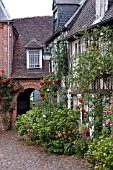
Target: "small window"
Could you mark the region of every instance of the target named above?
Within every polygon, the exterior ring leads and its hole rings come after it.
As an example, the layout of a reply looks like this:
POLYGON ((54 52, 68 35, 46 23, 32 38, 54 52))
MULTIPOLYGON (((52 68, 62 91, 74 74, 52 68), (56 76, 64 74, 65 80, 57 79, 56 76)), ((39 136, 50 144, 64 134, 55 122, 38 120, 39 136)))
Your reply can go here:
POLYGON ((42 68, 42 50, 27 50, 27 68, 32 69, 38 68, 42 68))

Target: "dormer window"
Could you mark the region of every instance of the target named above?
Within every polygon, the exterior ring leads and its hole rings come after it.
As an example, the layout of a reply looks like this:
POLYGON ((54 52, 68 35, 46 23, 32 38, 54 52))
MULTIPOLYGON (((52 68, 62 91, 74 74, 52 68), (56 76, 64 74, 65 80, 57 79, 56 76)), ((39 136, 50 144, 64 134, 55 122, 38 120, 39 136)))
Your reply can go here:
POLYGON ((54 33, 57 29, 57 9, 53 14, 53 31, 54 33))
POLYGON ((42 56, 43 50, 42 46, 39 41, 38 41, 34 38, 25 46, 26 52, 27 65, 26 63, 27 67, 27 71, 30 72, 42 72, 42 56))
POLYGON ((38 49, 36 50, 27 50, 27 69, 37 69, 35 68, 40 69, 42 68, 42 49, 38 49))
POLYGON ((96 19, 99 19, 100 17, 100 21, 102 17, 104 17, 106 10, 107 12, 108 6, 108 0, 96 0, 96 19))

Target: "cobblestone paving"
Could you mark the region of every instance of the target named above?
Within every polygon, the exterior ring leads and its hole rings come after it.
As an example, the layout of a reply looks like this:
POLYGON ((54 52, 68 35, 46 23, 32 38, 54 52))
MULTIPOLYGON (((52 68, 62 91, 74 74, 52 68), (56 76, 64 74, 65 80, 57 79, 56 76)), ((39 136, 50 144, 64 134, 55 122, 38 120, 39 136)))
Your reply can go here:
POLYGON ((19 138, 16 130, 12 130, 10 131, 0 132, 0 170, 90 170, 94 169, 90 167, 93 167, 90 165, 83 159, 78 158, 74 156, 68 156, 56 155, 48 153, 38 146, 32 146, 28 145, 21 141, 20 142, 20 138, 19 138))

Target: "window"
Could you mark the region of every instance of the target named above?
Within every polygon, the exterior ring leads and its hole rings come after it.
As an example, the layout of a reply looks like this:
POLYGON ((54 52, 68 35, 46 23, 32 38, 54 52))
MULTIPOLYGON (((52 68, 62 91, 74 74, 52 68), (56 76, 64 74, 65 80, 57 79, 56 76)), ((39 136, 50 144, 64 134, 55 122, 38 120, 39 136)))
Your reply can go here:
POLYGON ((104 15, 108 8, 108 0, 96 0, 96 19, 100 19, 98 18, 102 19, 100 18, 104 17, 104 15))
POLYGON ((38 68, 42 68, 42 50, 27 50, 27 69, 33 69, 38 68))
POLYGON ((55 32, 57 29, 57 10, 56 10, 53 15, 53 31, 55 32))

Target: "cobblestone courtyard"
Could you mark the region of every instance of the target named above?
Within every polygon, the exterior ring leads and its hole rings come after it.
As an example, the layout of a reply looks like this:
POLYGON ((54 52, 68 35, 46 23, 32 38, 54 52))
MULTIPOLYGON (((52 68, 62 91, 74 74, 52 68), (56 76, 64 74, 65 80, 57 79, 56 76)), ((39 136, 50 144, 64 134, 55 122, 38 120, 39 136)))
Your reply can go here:
POLYGON ((20 142, 20 138, 19 138, 16 130, 14 130, 10 131, 0 132, 0 170, 92 170, 91 165, 90 165, 85 161, 82 159, 78 158, 74 156, 68 156, 56 155, 48 153, 38 146, 32 146, 28 145, 21 141, 20 142))

